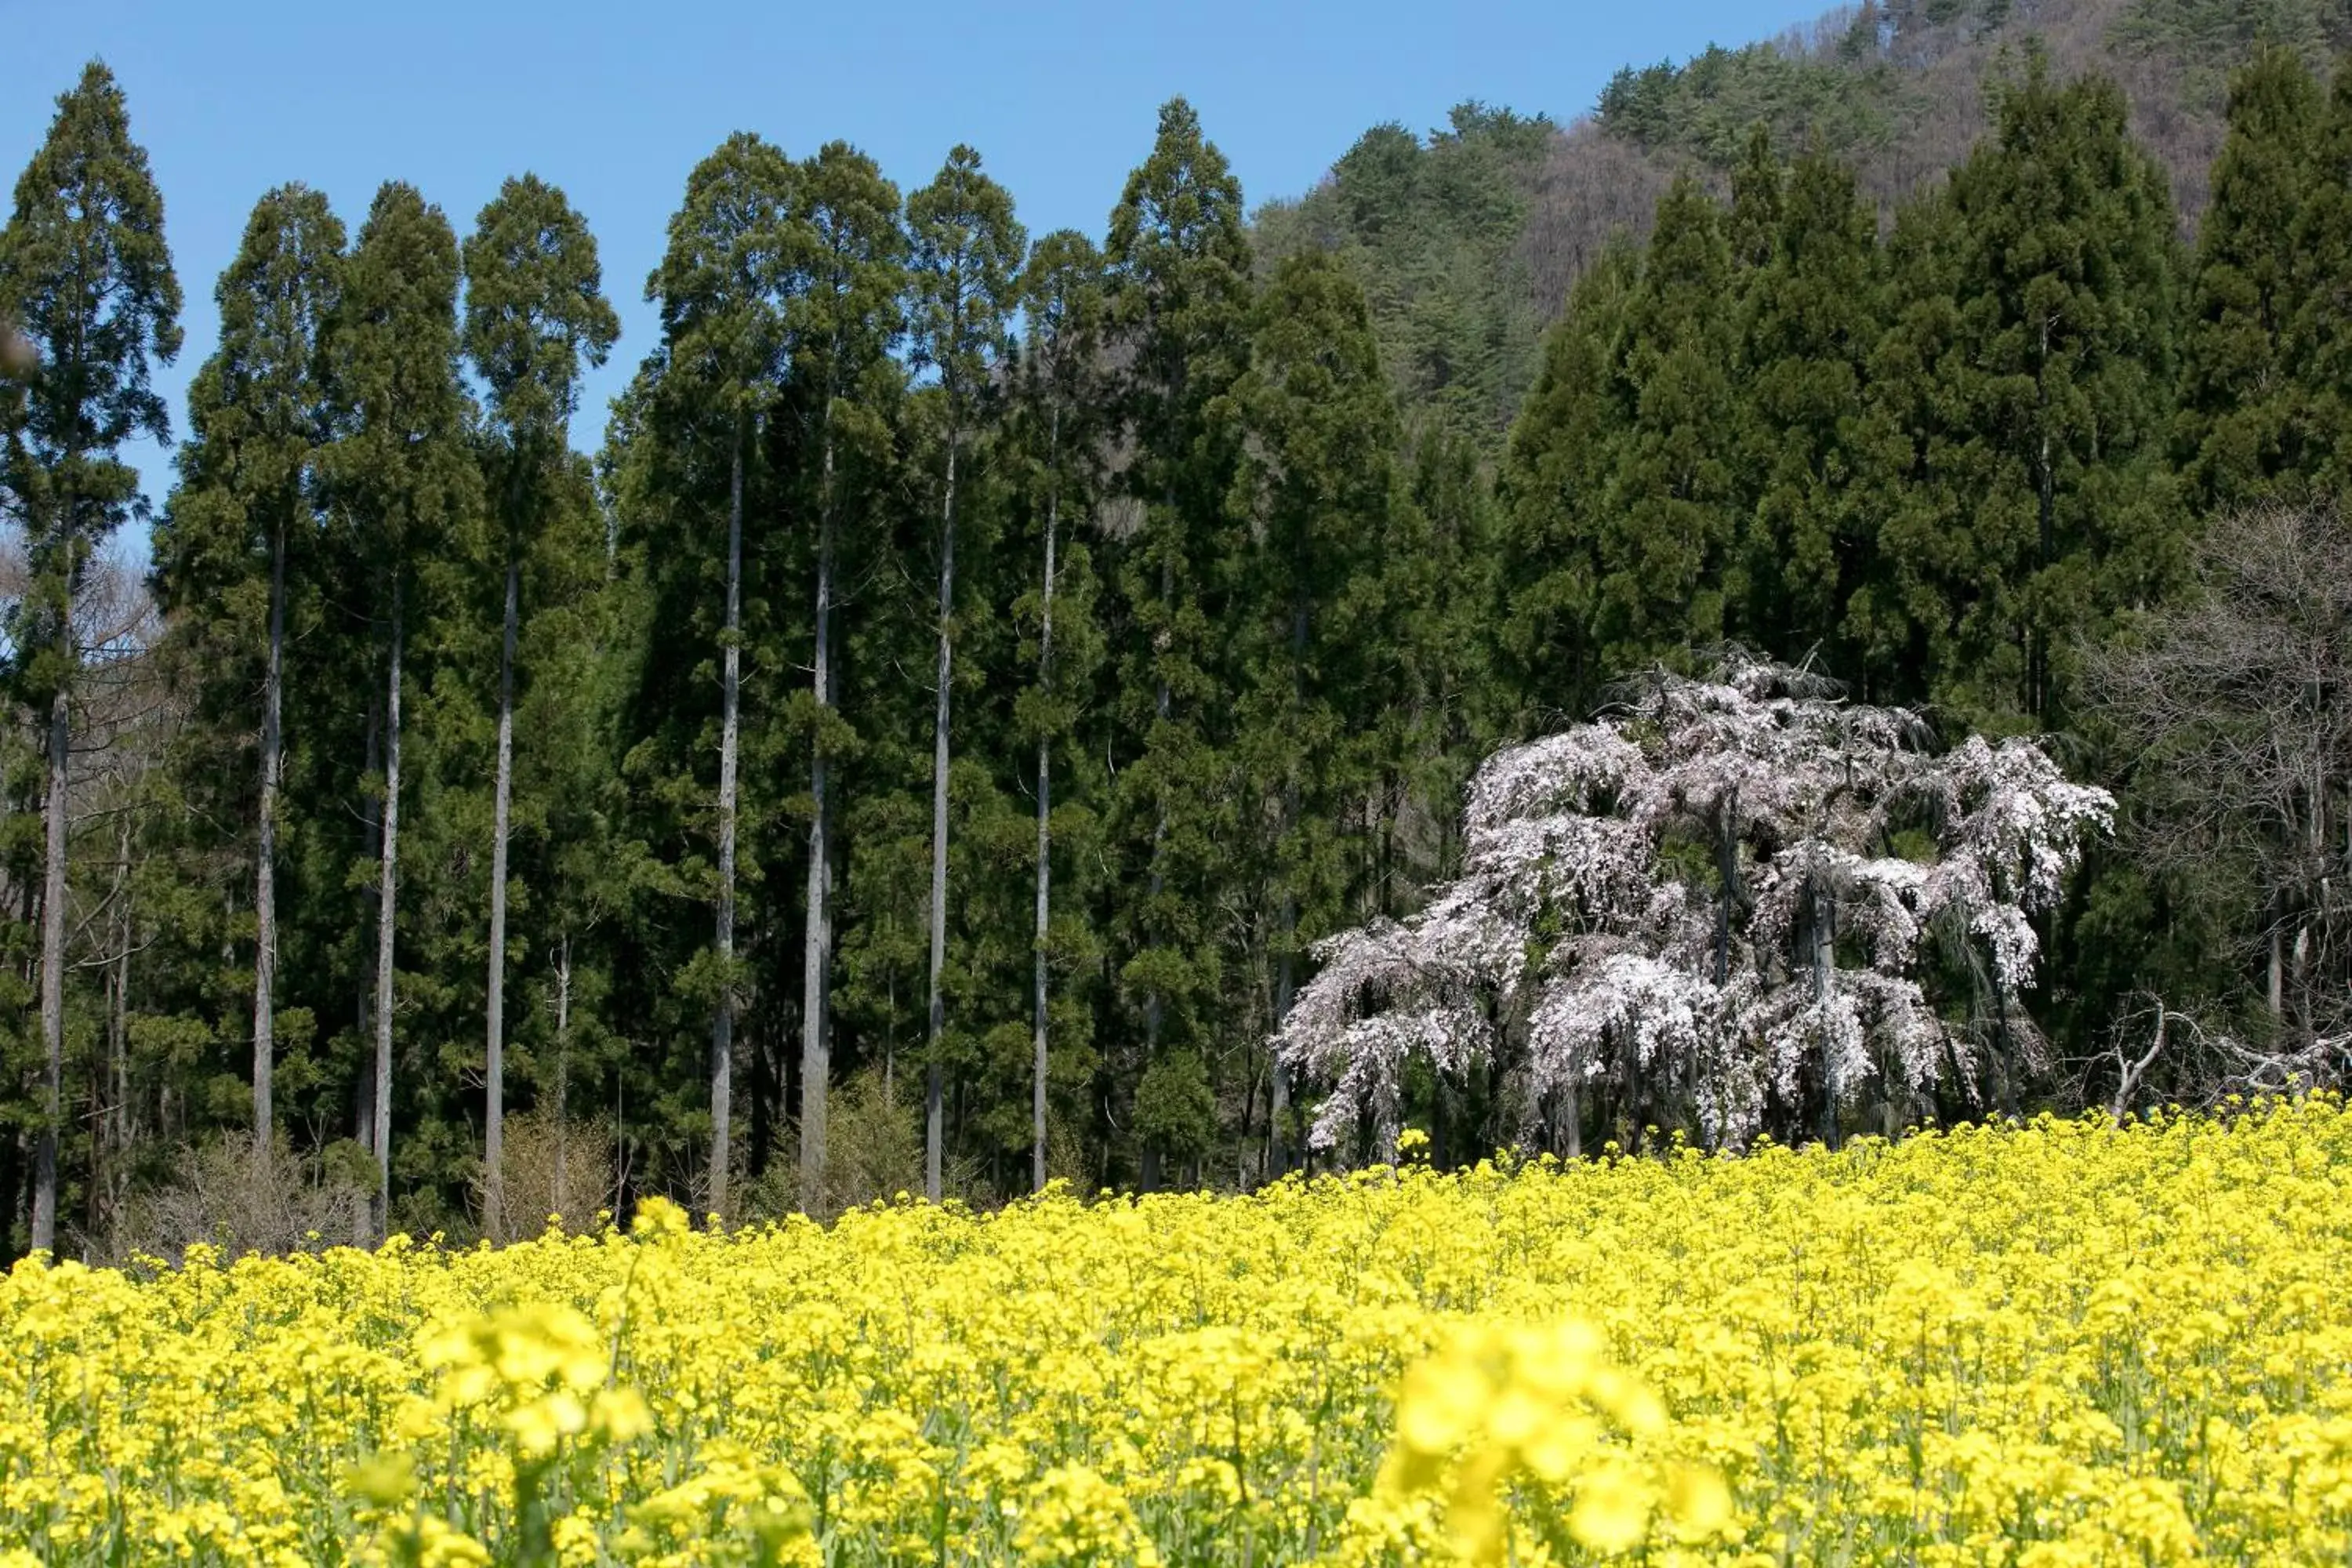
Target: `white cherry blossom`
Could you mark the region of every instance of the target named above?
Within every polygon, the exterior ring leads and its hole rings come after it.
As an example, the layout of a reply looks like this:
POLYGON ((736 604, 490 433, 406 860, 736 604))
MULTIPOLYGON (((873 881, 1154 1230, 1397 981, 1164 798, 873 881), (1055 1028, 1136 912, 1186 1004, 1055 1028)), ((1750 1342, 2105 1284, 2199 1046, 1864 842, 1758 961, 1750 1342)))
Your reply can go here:
POLYGON ((1597 1084, 1640 1084, 1687 1109, 1710 1143, 1736 1145, 1825 1100, 1849 1103, 1873 1083, 1885 1097, 1911 1102, 1948 1079, 1973 1099, 1981 1042, 1949 1027, 1927 989, 1939 981, 1930 928, 1977 946, 2012 1036, 2031 1037, 2030 1024, 2008 1012, 2032 983, 2040 950, 2031 917, 2056 903, 2089 836, 2109 829, 2115 803, 2105 791, 2073 784, 2032 741, 1971 738, 1940 755, 1916 713, 1848 704, 1812 673, 1736 656, 1705 680, 1655 671, 1591 722, 1496 753, 1466 789, 1463 870, 1415 916, 1339 933, 1317 946, 1319 972, 1300 992, 1274 1047, 1304 1080, 1328 1088, 1311 1135, 1325 1146, 1367 1116, 1384 1138, 1399 1125, 1404 1069, 1416 1054, 1457 1079, 1503 1058, 1535 1106, 1597 1084))

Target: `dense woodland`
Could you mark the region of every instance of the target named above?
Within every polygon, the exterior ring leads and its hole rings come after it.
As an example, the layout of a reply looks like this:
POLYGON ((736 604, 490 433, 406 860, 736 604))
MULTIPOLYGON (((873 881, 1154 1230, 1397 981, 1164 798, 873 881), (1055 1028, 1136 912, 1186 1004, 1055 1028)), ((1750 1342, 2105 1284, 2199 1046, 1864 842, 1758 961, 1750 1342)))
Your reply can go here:
MULTIPOLYGON (((1490 752, 1584 719, 1644 669, 1706 670, 1734 647, 1836 679, 1856 701, 1916 709, 1945 742, 2029 733, 2124 809, 2039 924, 2038 1051, 1998 1106, 1955 1099, 1952 1117, 2336 1077, 2352 934, 2352 703, 2339 492, 2352 338, 2352 72, 2327 86, 2336 9, 2280 2, 2261 27, 2188 0, 2098 13, 2112 75, 2067 54, 2084 8, 1919 0, 1834 16, 1813 37, 1622 76, 1576 128, 1465 104, 1444 132, 1370 131, 1313 194, 1255 215, 1192 109, 1171 100, 1099 235, 1031 235, 971 148, 904 193, 845 142, 797 157, 746 132, 692 170, 652 277, 660 341, 622 344, 590 231, 561 192, 525 174, 464 225, 394 182, 350 226, 323 192, 266 192, 216 291, 223 331, 180 411, 149 380, 178 351, 181 286, 123 93, 98 64, 65 96, 0 232, 0 318, 15 322, 0 408, 9 713, 0 760, 0 1247, 115 1254, 215 1233, 269 1247, 401 1231, 508 1236, 663 1191, 733 1216, 817 1212, 906 1188, 990 1201, 1041 1185, 1254 1184, 1299 1163, 1317 1105, 1268 1053, 1326 934, 1412 911, 1460 864, 1463 786, 1490 752), (1916 167, 1918 96, 1959 61, 1981 115, 1933 172, 1916 167), (2212 94, 2210 168, 2150 150, 2148 126, 2195 121, 2201 79, 2149 54, 2240 62, 2212 94), (618 352, 639 364, 593 456, 569 445, 583 365, 618 352), (142 434, 178 438, 177 484, 149 509, 121 448, 142 434), (112 542, 152 520, 152 574, 126 570, 112 542)), ((1423 1068, 1400 1091, 1449 1162, 1512 1136, 1493 1097, 1423 1068)), ((1667 1102, 1598 1093, 1578 1106, 1571 1147, 1672 1136, 1667 1102)))

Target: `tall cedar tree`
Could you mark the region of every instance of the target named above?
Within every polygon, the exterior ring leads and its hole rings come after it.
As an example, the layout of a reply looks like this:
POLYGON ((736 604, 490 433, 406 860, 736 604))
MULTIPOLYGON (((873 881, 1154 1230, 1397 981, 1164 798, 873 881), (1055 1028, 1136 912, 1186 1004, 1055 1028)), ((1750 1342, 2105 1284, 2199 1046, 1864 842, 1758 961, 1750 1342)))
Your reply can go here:
POLYGON ((684 203, 670 221, 667 250, 646 284, 646 298, 659 304, 665 339, 638 378, 650 407, 655 483, 684 496, 667 535, 650 542, 650 568, 669 581, 684 571, 686 603, 668 594, 656 606, 709 625, 703 591, 710 551, 703 511, 724 510, 722 617, 715 629, 720 661, 713 903, 716 933, 709 963, 687 967, 681 984, 710 1001, 709 1100, 711 1132, 705 1201, 711 1212, 729 1213, 735 1020, 740 983, 735 949, 740 753, 741 739, 745 489, 759 427, 779 397, 785 363, 787 307, 799 282, 791 257, 804 244, 799 216, 800 173, 778 149, 752 134, 737 132, 697 166, 688 178, 684 203))
POLYGON ((369 1142, 378 1170, 373 1220, 380 1235, 390 1226, 395 1017, 394 988, 402 768, 403 663, 425 564, 461 542, 478 509, 478 480, 466 441, 471 409, 458 374, 458 248, 444 215, 407 184, 391 181, 380 189, 360 232, 346 275, 341 315, 332 337, 331 378, 345 431, 330 458, 331 483, 373 591, 373 616, 383 635, 383 742, 373 1107, 369 1142))
POLYGON ((16 183, 12 217, 0 235, 0 318, 13 319, 38 358, 29 377, 0 390, 0 485, 26 530, 32 575, 10 635, 19 701, 46 713, 47 744, 39 997, 43 1060, 29 1246, 37 1250, 54 1247, 58 1201, 58 1149, 63 1105, 71 699, 79 656, 73 634, 73 602, 91 552, 128 517, 145 511, 134 470, 120 457, 123 443, 139 437, 169 439, 169 414, 152 384, 152 365, 177 356, 181 295, 163 232, 163 205, 142 148, 131 139, 123 95, 108 68, 93 60, 74 89, 60 96, 47 138, 16 183))
POLYGON ((1496 521, 1492 472, 1480 442, 1466 435, 1423 427, 1410 442, 1400 466, 1401 494, 1389 508, 1377 558, 1372 609, 1359 624, 1363 689, 1375 696, 1363 717, 1371 751, 1355 853, 1361 863, 1349 880, 1357 920, 1397 916, 1418 905, 1423 889, 1450 871, 1455 849, 1456 802, 1475 761, 1488 751, 1500 726, 1493 643, 1496 521))
POLYGON ((1620 245, 1604 253, 1570 292, 1565 313, 1545 340, 1541 368, 1511 434, 1496 484, 1500 531, 1494 563, 1499 613, 1493 632, 1501 729, 1521 736, 1582 718, 1601 683, 1612 673, 1600 644, 1601 539, 1612 472, 1632 421, 1633 408, 1618 370, 1643 258, 1633 247, 1620 245))
POLYGON ((2315 132, 2316 166, 2308 173, 2303 212, 2294 229, 2293 252, 2303 273, 2297 286, 2288 353, 2308 409, 2307 463, 2315 483, 2325 491, 2341 494, 2352 474, 2352 455, 2347 455, 2347 437, 2352 436, 2352 395, 2347 395, 2347 379, 2352 369, 2352 70, 2339 68, 2335 74, 2324 121, 2315 132))
POLYGON ((1744 385, 1739 410, 1741 489, 1748 507, 1740 565, 1748 598, 1740 608, 1739 634, 1756 650, 1792 664, 1811 658, 1822 668, 1852 674, 1867 700, 1874 664, 1846 634, 1856 597, 1874 576, 1871 527, 1853 491, 1858 416, 1867 359, 1880 331, 1875 222, 1845 167, 1816 153, 1799 160, 1781 181, 1777 168, 1761 176, 1779 183, 1773 219, 1753 255, 1743 292, 1741 330, 1744 385))
POLYGON ((803 931, 799 1200, 804 1212, 818 1212, 824 1203, 831 1047, 829 1009, 834 936, 830 901, 838 868, 832 858, 835 813, 835 777, 853 733, 839 717, 838 616, 844 517, 862 514, 876 486, 859 479, 889 447, 891 405, 898 372, 892 355, 902 336, 906 240, 898 193, 869 157, 842 142, 830 142, 800 168, 804 219, 795 267, 802 278, 786 310, 792 374, 804 450, 814 455, 815 556, 809 746, 809 846, 803 931))
POLYGON ((484 1223, 493 1238, 506 1236, 503 1145, 507 886, 512 789, 515 667, 523 570, 570 460, 567 426, 577 406, 581 364, 601 365, 618 334, 618 319, 604 294, 594 239, 561 191, 529 174, 509 179, 479 216, 462 253, 466 284, 464 349, 486 391, 491 493, 499 516, 503 584, 487 991, 484 1223))
POLYGON ((1118 749, 1122 857, 1133 885, 1121 889, 1128 918, 1122 986, 1142 1012, 1142 1048, 1133 1115, 1149 1185, 1162 1154, 1198 1159, 1213 1136, 1213 1111, 1200 1014, 1218 991, 1218 963, 1209 927, 1229 844, 1220 844, 1219 813, 1230 802, 1220 750, 1231 675, 1216 631, 1225 612, 1234 542, 1223 521, 1234 457, 1232 435, 1206 416, 1244 364, 1252 265, 1239 184, 1181 97, 1163 106, 1152 154, 1131 174, 1110 219, 1107 253, 1113 335, 1130 355, 1118 400, 1131 453, 1123 481, 1132 518, 1118 542, 1121 737, 1118 749))
POLYGON ((2190 500, 2204 510, 2240 507, 2309 476, 2315 462, 2311 413, 2294 373, 2295 337, 2312 286, 2313 228, 2326 207, 2344 207, 2339 186, 2320 194, 2314 185, 2325 110, 2318 86, 2301 57, 2281 47, 2262 50, 2231 82, 2227 135, 2213 169, 2212 197, 2200 222, 2183 346, 2183 376, 2175 442, 2190 500))
POLYGON ((2074 640, 2178 577, 2183 540, 2173 484, 2160 468, 2174 375, 2178 260, 2170 201, 2160 170, 2130 141, 2121 90, 2099 78, 2056 84, 2037 58, 2022 79, 1999 90, 1993 134, 1897 228, 1891 261, 1906 303, 1874 366, 1873 504, 1881 513, 1879 556, 1890 565, 1930 699, 1966 722, 1996 726, 2047 723, 2058 714, 2074 640))
POLYGON ((518 1022, 536 1063, 530 1075, 541 1126, 553 1131, 552 1168, 541 1193, 569 1230, 582 1228, 615 1200, 618 1173, 596 1127, 598 1104, 637 1065, 625 1029, 635 1023, 614 1005, 614 978, 630 941, 628 917, 635 908, 664 900, 669 879, 627 821, 616 778, 616 730, 635 643, 629 613, 642 603, 636 584, 622 575, 586 458, 572 454, 553 474, 550 510, 536 554, 537 601, 521 631, 518 661, 533 678, 517 698, 516 727, 536 743, 517 763, 519 882, 532 889, 538 984, 522 991, 537 1004, 518 1022))
MULTIPOLYGON (((1265 886, 1259 900, 1258 947, 1273 966, 1271 1005, 1264 1034, 1280 1030, 1296 993, 1306 942, 1344 922, 1349 868, 1344 838, 1348 805, 1362 795, 1371 709, 1403 694, 1374 689, 1365 675, 1377 647, 1383 584, 1378 578, 1393 494, 1397 423, 1363 291, 1337 260, 1310 253, 1281 262, 1255 306, 1249 364, 1231 394, 1231 415, 1245 433, 1233 502, 1253 546, 1245 625, 1237 629, 1243 664, 1238 766, 1252 818, 1242 838, 1265 886)), ((1291 1125, 1287 1069, 1269 1058, 1265 1172, 1282 1173, 1298 1140, 1291 1125)))
POLYGON ((931 184, 909 195, 907 205, 913 306, 909 323, 914 359, 938 372, 944 453, 938 546, 938 622, 932 795, 925 1155, 926 1195, 940 1199, 944 1125, 942 1037, 946 1021, 943 979, 946 957, 950 710, 955 640, 955 557, 958 459, 990 411, 1027 241, 1008 191, 982 173, 980 155, 968 146, 958 145, 931 184))
POLYGON ((315 572, 322 497, 319 468, 335 433, 326 376, 327 333, 340 309, 346 232, 320 192, 292 184, 266 194, 250 216, 239 251, 219 280, 220 341, 190 390, 191 440, 178 454, 182 482, 153 543, 162 606, 186 647, 200 717, 242 736, 249 721, 256 636, 261 644, 258 786, 252 806, 255 939, 252 1029, 253 1138, 257 1159, 271 1152, 278 931, 277 882, 283 752, 285 651, 290 574, 315 572))
POLYGON ((1602 664, 1612 670, 1640 668, 1686 646, 1706 646, 1726 635, 1727 606, 1740 596, 1732 568, 1738 525, 1731 441, 1735 416, 1733 260, 1721 210, 1693 177, 1684 177, 1662 199, 1646 263, 1628 306, 1621 368, 1633 410, 1600 519, 1596 632, 1602 664))
POLYGON ((1020 285, 1026 335, 1016 410, 1021 447, 1027 458, 1021 490, 1035 532, 1036 586, 1018 608, 1034 638, 1034 674, 1015 707, 1017 726, 1034 744, 1035 845, 1032 977, 1031 1133, 1033 1189, 1042 1191, 1048 1178, 1047 1144, 1055 1041, 1066 1069, 1080 1066, 1073 1035, 1083 1030, 1083 1013, 1067 1004, 1056 1014, 1050 988, 1055 961, 1071 973, 1091 953, 1082 902, 1073 910, 1066 889, 1059 916, 1053 900, 1055 847, 1059 837, 1065 865, 1076 860, 1071 840, 1091 837, 1095 814, 1068 790, 1055 807, 1055 754, 1061 752, 1073 777, 1081 777, 1087 749, 1085 699, 1100 667, 1104 647, 1096 621, 1091 553, 1074 526, 1066 542, 1065 525, 1084 517, 1099 484, 1097 456, 1102 434, 1100 381, 1105 309, 1103 260, 1095 245, 1076 231, 1058 230, 1037 241, 1020 285))

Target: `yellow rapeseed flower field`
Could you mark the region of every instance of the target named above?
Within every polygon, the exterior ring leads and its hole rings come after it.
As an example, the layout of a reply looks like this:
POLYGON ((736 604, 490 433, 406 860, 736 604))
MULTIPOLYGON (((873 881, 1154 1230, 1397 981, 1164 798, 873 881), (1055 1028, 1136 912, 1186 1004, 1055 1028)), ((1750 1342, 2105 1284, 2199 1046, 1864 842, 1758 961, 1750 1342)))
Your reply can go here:
POLYGON ((1241 1196, 1036 1201, 989 1215, 908 1203, 717 1235, 652 1202, 630 1230, 456 1253, 411 1245, 118 1272, 23 1264, 0 1285, 0 1563, 1391 1563, 1458 1554, 1488 1562, 2068 1563, 2346 1563, 2352 1537, 2352 1111, 2326 1097, 2129 1126, 2051 1121, 1817 1152, 1486 1165, 1458 1176, 1385 1168, 1241 1196))

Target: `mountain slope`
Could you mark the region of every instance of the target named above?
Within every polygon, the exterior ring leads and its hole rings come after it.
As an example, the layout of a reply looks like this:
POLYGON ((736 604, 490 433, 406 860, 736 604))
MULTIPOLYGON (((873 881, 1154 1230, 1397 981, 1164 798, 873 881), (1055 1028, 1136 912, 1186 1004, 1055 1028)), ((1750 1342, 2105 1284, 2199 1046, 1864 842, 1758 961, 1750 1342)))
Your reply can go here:
POLYGON ((1538 340, 1574 281, 1615 238, 1644 238, 1657 197, 1679 171, 1693 170, 1718 185, 1759 122, 1787 149, 1819 145, 1853 165, 1862 189, 1886 213, 1911 193, 1940 180, 1985 129, 1985 82, 2020 70, 2037 49, 2062 78, 2095 70, 2116 79, 2129 96, 2134 134, 2167 168, 2184 226, 2193 226, 2205 203, 2208 171, 2220 143, 2227 75, 2260 41, 2285 41, 2321 65, 2352 43, 2352 0, 1881 0, 1837 9, 1780 37, 1619 72, 1591 110, 1565 122, 1466 103, 1445 129, 1420 138, 1395 123, 1369 130, 1313 192, 1260 209, 1256 234, 1266 262, 1303 247, 1328 248, 1350 259, 1372 297, 1383 352, 1412 422, 1453 428, 1492 450, 1532 378, 1538 340))

